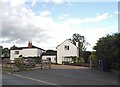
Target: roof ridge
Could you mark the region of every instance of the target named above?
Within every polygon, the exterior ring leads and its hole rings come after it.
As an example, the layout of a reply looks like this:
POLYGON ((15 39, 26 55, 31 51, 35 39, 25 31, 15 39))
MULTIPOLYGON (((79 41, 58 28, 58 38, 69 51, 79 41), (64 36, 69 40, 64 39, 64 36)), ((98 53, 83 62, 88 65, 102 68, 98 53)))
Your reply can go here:
POLYGON ((56 47, 56 48, 60 46, 60 45, 66 41, 68 41, 74 45, 74 46, 78 47, 76 45, 72 43, 72 41, 68 39, 67 39, 64 41, 56 47))

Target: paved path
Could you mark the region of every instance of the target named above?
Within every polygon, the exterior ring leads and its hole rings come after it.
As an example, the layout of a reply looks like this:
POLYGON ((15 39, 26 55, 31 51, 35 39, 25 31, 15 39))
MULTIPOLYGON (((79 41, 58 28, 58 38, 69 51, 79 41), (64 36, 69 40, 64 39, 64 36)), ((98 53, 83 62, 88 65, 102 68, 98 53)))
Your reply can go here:
POLYGON ((52 69, 89 69, 89 67, 76 66, 68 65, 57 65, 53 64, 51 65, 52 69))
POLYGON ((112 73, 102 72, 101 72, 97 70, 91 70, 88 68, 79 67, 72 69, 73 67, 71 69, 70 67, 72 66, 66 66, 70 68, 64 68, 61 69, 60 66, 61 68, 60 64, 59 67, 60 69, 54 68, 50 69, 36 70, 28 71, 16 72, 12 75, 3 73, 3 82, 4 86, 6 84, 14 85, 12 84, 17 85, 15 84, 20 85, 26 85, 24 84, 29 85, 27 84, 32 85, 36 85, 34 84, 39 85, 118 85, 118 76, 112 73))

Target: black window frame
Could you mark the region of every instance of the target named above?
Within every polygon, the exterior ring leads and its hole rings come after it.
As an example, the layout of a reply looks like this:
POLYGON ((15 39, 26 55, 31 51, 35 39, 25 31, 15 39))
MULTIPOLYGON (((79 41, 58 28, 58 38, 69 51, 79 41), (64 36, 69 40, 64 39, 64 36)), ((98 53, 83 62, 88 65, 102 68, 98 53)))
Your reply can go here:
POLYGON ((19 51, 15 51, 15 53, 13 54, 18 55, 19 53, 19 51))
POLYGON ((64 50, 69 50, 71 48, 67 45, 65 45, 64 48, 64 50))

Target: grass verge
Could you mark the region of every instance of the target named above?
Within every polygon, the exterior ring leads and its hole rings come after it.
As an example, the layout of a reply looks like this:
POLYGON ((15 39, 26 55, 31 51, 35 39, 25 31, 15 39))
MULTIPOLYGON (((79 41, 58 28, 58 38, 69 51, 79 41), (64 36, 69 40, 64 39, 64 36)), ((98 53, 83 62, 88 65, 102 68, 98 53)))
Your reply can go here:
POLYGON ((2 71, 5 72, 10 72, 10 73, 14 72, 14 69, 9 67, 2 67, 2 71))

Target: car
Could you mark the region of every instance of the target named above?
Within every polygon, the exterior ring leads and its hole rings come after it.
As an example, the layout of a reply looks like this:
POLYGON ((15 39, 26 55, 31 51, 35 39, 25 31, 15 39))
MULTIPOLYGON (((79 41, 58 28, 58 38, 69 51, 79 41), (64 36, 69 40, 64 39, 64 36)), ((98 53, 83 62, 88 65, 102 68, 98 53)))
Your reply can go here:
POLYGON ((34 59, 24 59, 24 64, 27 68, 28 67, 34 68, 36 64, 34 59))

